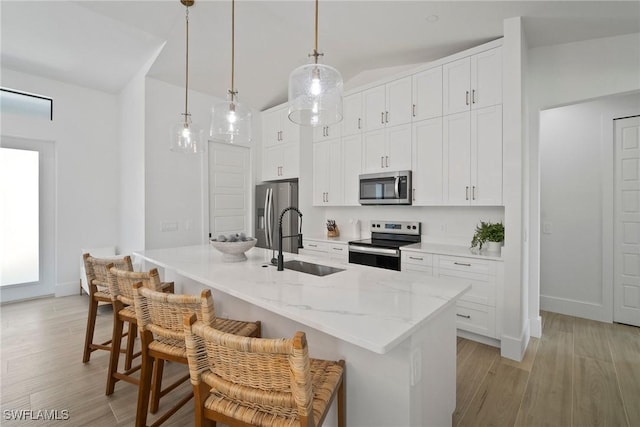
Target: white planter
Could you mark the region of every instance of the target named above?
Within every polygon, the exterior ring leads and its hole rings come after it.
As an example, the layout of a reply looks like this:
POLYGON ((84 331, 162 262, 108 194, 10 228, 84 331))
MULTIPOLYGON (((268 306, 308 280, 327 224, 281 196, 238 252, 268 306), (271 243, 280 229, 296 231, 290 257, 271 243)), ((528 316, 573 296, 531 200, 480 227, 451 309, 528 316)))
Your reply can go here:
POLYGON ((499 253, 501 252, 502 242, 497 242, 487 241, 485 244, 487 252, 494 253, 499 253))

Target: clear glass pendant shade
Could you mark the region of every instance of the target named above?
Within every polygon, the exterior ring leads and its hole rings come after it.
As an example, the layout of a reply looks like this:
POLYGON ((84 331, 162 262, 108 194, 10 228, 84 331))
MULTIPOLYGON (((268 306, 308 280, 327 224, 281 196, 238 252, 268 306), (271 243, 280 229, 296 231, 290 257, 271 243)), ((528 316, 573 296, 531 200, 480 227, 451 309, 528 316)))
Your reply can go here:
POLYGON ((173 126, 171 131, 170 148, 171 151, 190 154, 196 154, 204 152, 204 131, 192 123, 189 116, 185 121, 184 114, 181 114, 181 120, 173 126))
POLYGON ((232 100, 230 95, 227 100, 214 105, 211 113, 210 140, 218 142, 230 143, 249 144, 251 140, 252 115, 250 110, 237 101, 237 96, 232 100))
POLYGON ((323 64, 312 63, 298 67, 291 72, 289 79, 289 90, 288 94, 289 106, 289 119, 295 123, 304 126, 311 126, 328 125, 340 122, 343 117, 342 103, 343 79, 337 69, 323 64))

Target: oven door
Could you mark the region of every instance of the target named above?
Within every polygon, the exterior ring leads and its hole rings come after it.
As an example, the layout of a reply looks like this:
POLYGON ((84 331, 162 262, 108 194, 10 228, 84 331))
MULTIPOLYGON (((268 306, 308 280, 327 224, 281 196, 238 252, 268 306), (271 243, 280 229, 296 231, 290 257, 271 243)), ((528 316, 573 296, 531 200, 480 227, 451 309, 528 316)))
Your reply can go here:
POLYGON ((381 248, 353 244, 349 244, 349 262, 351 263, 400 271, 400 253, 399 249, 381 248))

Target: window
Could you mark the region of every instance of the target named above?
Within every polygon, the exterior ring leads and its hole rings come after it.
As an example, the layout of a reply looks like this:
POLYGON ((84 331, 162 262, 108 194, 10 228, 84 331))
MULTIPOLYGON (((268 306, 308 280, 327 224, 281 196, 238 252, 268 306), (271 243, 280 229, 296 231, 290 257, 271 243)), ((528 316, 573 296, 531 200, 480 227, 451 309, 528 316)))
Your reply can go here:
POLYGON ((0 112, 3 114, 16 114, 42 118, 53 120, 53 102, 52 98, 47 97, 40 95, 23 92, 8 88, 0 87, 0 112))

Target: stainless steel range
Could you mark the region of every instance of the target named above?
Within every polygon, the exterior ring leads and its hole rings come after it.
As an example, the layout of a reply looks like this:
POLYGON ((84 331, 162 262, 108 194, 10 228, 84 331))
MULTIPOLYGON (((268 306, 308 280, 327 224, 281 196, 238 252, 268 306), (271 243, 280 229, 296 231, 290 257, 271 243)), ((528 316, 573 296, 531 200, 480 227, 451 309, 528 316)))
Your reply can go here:
POLYGON ((401 266, 400 247, 421 241, 421 222, 408 222, 372 221, 371 226, 371 238, 349 242, 349 262, 358 264, 395 270, 400 270, 401 266))

